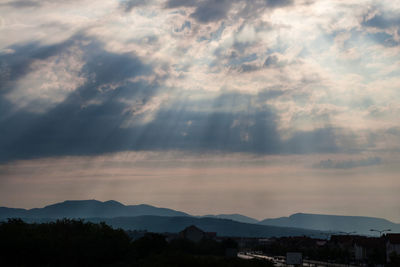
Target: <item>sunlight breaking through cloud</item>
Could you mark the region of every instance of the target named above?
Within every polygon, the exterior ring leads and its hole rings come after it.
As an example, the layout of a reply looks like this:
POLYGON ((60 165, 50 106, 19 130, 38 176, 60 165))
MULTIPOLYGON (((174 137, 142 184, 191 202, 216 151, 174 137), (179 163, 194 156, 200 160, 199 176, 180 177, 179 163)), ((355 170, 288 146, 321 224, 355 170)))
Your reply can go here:
MULTIPOLYGON (((347 1, 274 0, 228 1, 206 0, 196 1, 166 0, 65 1, 47 0, 28 0, 24 1, 3 1, 0 5, 0 156, 0 188, 10 188, 15 172, 5 171, 10 166, 31 161, 37 167, 37 160, 108 156, 129 153, 164 155, 170 163, 170 152, 200 158, 206 155, 235 156, 245 161, 248 170, 261 158, 304 159, 298 168, 312 173, 314 184, 322 187, 324 176, 344 172, 350 181, 365 169, 380 170, 368 174, 371 179, 388 179, 386 185, 389 202, 397 199, 387 185, 399 186, 399 182, 392 178, 393 166, 400 161, 400 90, 400 1, 351 0, 347 1)), ((182 192, 188 185, 179 180, 182 192)), ((315 186, 316 194, 321 195, 320 187, 315 186)), ((58 171, 55 180, 63 176, 58 171)), ((197 169, 195 177, 202 177, 197 169)), ((363 204, 359 198, 355 206, 363 204)))

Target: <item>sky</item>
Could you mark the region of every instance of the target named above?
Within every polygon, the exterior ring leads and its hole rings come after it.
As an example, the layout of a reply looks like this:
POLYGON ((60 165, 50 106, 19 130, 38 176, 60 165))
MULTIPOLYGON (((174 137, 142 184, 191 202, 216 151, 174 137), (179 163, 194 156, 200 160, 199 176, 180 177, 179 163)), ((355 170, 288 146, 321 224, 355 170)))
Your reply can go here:
POLYGON ((78 0, 0 0, 0 206, 24 208, 40 207, 69 199, 117 200, 125 204, 148 204, 180 210, 196 215, 230 213, 239 213, 259 219, 286 216, 298 212, 350 215, 377 216, 400 222, 400 33, 400 0, 394 0, 198 0, 78 0))

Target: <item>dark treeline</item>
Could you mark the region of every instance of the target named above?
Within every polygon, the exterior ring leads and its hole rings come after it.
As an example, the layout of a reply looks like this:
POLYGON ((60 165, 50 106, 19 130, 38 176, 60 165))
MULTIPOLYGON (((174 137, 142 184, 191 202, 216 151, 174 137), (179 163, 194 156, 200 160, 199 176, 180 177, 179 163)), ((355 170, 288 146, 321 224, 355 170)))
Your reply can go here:
POLYGON ((132 242, 127 234, 122 229, 114 229, 104 223, 99 224, 75 220, 64 219, 53 222, 37 224, 28 224, 19 219, 11 219, 6 222, 0 223, 0 265, 5 266, 272 266, 269 262, 254 260, 244 260, 236 258, 225 258, 225 249, 237 246, 232 240, 226 240, 222 242, 211 240, 203 240, 197 243, 182 239, 173 240, 168 243, 163 235, 150 233, 139 239, 132 242))

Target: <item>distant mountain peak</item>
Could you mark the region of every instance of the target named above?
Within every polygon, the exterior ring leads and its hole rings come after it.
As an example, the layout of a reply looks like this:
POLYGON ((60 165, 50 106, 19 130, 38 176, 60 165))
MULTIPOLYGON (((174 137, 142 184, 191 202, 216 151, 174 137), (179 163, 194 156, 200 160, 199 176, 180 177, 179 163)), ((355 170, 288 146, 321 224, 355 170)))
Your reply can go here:
POLYGON ((52 204, 46 206, 49 206, 58 205, 69 204, 86 203, 101 203, 103 202, 93 199, 89 199, 91 200, 67 200, 60 202, 59 202, 52 204))
POLYGON ((319 214, 301 213, 296 213, 287 217, 283 217, 271 219, 265 219, 259 223, 263 225, 294 227, 332 232, 356 232, 357 234, 368 235, 375 235, 369 229, 391 229, 394 231, 400 232, 400 224, 397 224, 385 219, 372 217, 360 216, 332 215, 319 214))
POLYGON ((113 200, 109 200, 102 203, 106 204, 110 204, 118 206, 125 206, 125 205, 117 201, 113 200))
POLYGON ((259 221, 253 218, 239 214, 220 214, 216 215, 206 215, 201 217, 217 218, 233 220, 234 221, 245 223, 250 223, 255 224, 259 223, 259 221))
POLYGON ((157 207, 147 204, 138 204, 135 206, 144 207, 152 207, 157 208, 157 207))
POLYGON ((379 220, 386 221, 392 223, 394 223, 386 219, 382 218, 366 216, 347 215, 342 215, 324 214, 306 213, 297 213, 293 214, 288 217, 280 217, 283 218, 304 217, 311 217, 320 218, 324 217, 329 218, 335 218, 340 219, 338 218, 357 219, 364 219, 379 220))
POLYGON ((113 200, 104 201, 104 202, 94 199, 90 199, 86 200, 65 200, 65 201, 52 204, 45 206, 46 209, 46 207, 63 206, 68 206, 73 205, 71 206, 88 205, 96 205, 100 206, 103 205, 122 206, 120 207, 126 206, 121 203, 117 201, 113 200))
POLYGON ((110 200, 102 202, 94 199, 88 200, 69 200, 45 206, 44 208, 35 208, 29 210, 6 208, 0 210, 0 218, 10 218, 14 217, 27 218, 79 218, 102 217, 106 218, 119 217, 131 217, 147 215, 164 216, 190 216, 186 213, 165 208, 160 208, 145 204, 135 205, 126 205, 114 200, 110 200))

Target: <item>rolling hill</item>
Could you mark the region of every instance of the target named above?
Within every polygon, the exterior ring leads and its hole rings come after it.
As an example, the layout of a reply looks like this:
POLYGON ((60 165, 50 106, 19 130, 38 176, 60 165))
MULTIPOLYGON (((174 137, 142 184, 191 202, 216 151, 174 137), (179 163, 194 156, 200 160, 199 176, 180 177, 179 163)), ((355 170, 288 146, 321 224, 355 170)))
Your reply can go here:
POLYGON ((103 202, 95 200, 70 200, 46 206, 43 208, 36 208, 27 210, 25 209, 17 209, 0 207, 0 218, 20 217, 27 218, 79 218, 98 217, 109 218, 113 217, 134 216, 150 215, 165 216, 190 216, 186 213, 164 208, 160 208, 144 204, 138 205, 125 205, 113 200, 103 202))
POLYGON ((380 230, 389 229, 393 232, 400 232, 400 225, 384 219, 380 218, 357 216, 349 216, 327 215, 313 214, 297 213, 287 217, 283 217, 272 219, 266 219, 260 222, 259 224, 265 225, 287 227, 293 227, 323 231, 344 232, 350 233, 351 232, 355 232, 362 235, 376 235, 376 232, 371 232, 370 229, 378 229, 380 230))
MULTIPOLYGON (((93 218, 85 218, 86 221, 97 223, 103 222, 115 228, 121 228, 125 230, 146 230, 150 232, 163 233, 178 233, 190 225, 194 225, 207 232, 216 232, 218 236, 247 237, 270 237, 293 236, 301 236, 305 235, 324 238, 325 237, 322 232, 305 229, 299 229, 287 227, 268 226, 256 224, 241 223, 229 219, 209 218, 206 217, 202 218, 186 216, 171 217, 163 216, 135 216, 137 217, 93 218)), ((39 223, 52 221, 56 218, 23 218, 24 221, 31 223, 35 222, 39 223)))
POLYGON ((224 219, 228 219, 239 222, 247 223, 251 223, 255 224, 259 223, 259 221, 253 218, 239 214, 219 214, 217 215, 208 215, 202 216, 200 217, 217 218, 224 219))
POLYGON ((29 221, 43 221, 64 218, 79 218, 97 221, 104 221, 114 226, 126 229, 145 229, 158 232, 174 232, 179 231, 191 224, 195 224, 208 231, 214 231, 225 235, 266 236, 274 235, 279 236, 289 234, 298 235, 298 233, 307 234, 310 230, 334 233, 346 233, 355 232, 361 235, 377 235, 376 231, 371 233, 370 229, 389 229, 393 232, 400 232, 400 225, 384 219, 371 217, 326 215, 315 214, 297 213, 290 216, 264 220, 260 221, 240 214, 228 214, 193 216, 187 213, 166 208, 161 208, 143 204, 137 205, 125 205, 113 200, 103 202, 95 200, 69 200, 40 208, 26 209, 0 207, 0 221, 9 218, 22 218, 29 221))

